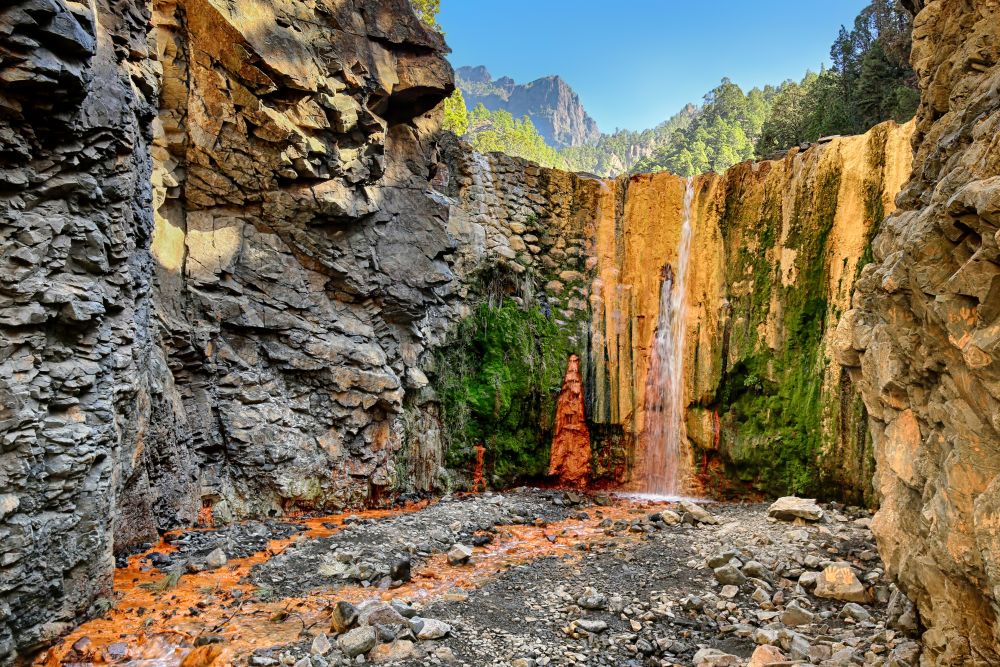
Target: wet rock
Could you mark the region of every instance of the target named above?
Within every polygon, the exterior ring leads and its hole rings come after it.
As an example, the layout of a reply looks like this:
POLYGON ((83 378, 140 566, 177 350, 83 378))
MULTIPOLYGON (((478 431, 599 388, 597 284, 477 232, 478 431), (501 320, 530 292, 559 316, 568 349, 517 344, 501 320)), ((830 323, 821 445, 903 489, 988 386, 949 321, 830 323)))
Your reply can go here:
POLYGON ((460 565, 468 562, 472 555, 472 549, 462 544, 455 544, 447 551, 447 558, 450 565, 460 565))
POLYGON ((337 640, 338 648, 346 655, 351 658, 366 653, 376 646, 377 640, 376 630, 370 626, 363 626, 349 631, 341 635, 337 640))
POLYGON ((853 602, 868 602, 868 596, 864 587, 850 567, 845 565, 831 565, 824 569, 818 577, 813 594, 818 597, 853 602))
POLYGON ((358 610, 354 605, 346 601, 338 601, 334 606, 331 615, 331 631, 336 634, 347 632, 358 621, 358 610))
POLYGON ((824 513, 815 500, 791 496, 779 498, 768 508, 768 515, 777 519, 787 521, 793 521, 798 518, 814 522, 823 519, 824 513))

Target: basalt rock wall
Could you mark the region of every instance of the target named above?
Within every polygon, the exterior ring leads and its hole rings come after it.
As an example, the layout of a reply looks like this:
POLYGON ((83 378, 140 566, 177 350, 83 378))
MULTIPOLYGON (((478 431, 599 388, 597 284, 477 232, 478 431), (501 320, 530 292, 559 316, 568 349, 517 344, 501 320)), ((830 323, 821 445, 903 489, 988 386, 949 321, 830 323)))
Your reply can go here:
POLYGON ((929 665, 990 665, 1000 663, 1000 353, 1000 90, 1000 4, 994 0, 933 0, 911 3, 915 9, 913 63, 921 84, 922 102, 916 118, 914 174, 899 199, 899 210, 886 221, 873 246, 874 261, 862 272, 852 310, 842 319, 838 340, 839 355, 861 387, 871 419, 877 462, 876 484, 882 503, 873 526, 887 569, 917 604, 925 627, 923 660, 929 665))

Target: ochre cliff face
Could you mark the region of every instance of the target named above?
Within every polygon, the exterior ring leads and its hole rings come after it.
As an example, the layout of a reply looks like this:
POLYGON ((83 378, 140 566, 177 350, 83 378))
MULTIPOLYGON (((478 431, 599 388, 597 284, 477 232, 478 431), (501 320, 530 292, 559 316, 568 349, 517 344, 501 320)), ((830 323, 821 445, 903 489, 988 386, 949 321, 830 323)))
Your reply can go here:
POLYGON ((887 220, 874 244, 874 262, 863 271, 853 309, 844 317, 838 337, 839 356, 861 386, 871 419, 877 462, 876 484, 882 503, 873 526, 887 569, 917 604, 925 627, 924 662, 943 665, 984 665, 1000 663, 1000 307, 1000 4, 996 0, 935 0, 915 4, 923 7, 915 19, 912 61, 920 80, 923 100, 917 116, 913 178, 902 192, 899 211, 887 220))
MULTIPOLYGON (((832 358, 831 340, 840 314, 848 308, 859 263, 865 261, 870 239, 909 174, 911 126, 888 123, 858 137, 837 138, 780 160, 738 165, 721 176, 709 175, 695 179, 694 228, 688 278, 684 389, 687 405, 688 487, 692 490, 780 493, 821 491, 861 499, 872 473, 864 419, 856 390, 832 358)), ((638 456, 642 456, 648 366, 659 307, 661 267, 675 265, 683 213, 684 179, 666 174, 636 176, 607 183, 599 200, 595 246, 596 272, 592 292, 592 421, 619 424, 639 439, 638 456)))

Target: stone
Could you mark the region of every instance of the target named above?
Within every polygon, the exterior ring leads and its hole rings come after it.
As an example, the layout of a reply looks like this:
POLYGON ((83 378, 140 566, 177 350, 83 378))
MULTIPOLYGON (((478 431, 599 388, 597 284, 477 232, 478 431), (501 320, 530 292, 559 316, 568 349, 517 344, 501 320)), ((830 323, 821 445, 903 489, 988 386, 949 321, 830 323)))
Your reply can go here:
POLYGON ((786 664, 787 659, 781 651, 777 647, 768 645, 759 645, 754 651, 746 667, 766 667, 770 665, 781 665, 786 664))
POLYGON ((345 601, 339 601, 332 607, 331 618, 331 632, 338 634, 346 632, 358 621, 358 610, 352 603, 345 601))
POLYGON ((844 605, 840 613, 840 618, 849 618, 858 622, 863 622, 871 619, 871 615, 865 608, 858 604, 852 602, 844 605))
POLYGON ((849 566, 835 564, 827 567, 819 574, 813 594, 818 597, 853 602, 868 602, 868 596, 864 586, 858 579, 849 566))
POLYGON ((346 655, 351 658, 366 653, 376 646, 377 642, 376 630, 370 626, 364 626, 356 628, 345 633, 338 637, 337 642, 338 648, 346 655))
POLYGON ((461 544, 456 544, 451 547, 447 553, 447 558, 450 565, 459 565, 467 563, 471 557, 473 553, 471 548, 461 544))
POLYGON ((714 648, 702 648, 697 651, 693 657, 692 664, 696 667, 743 667, 744 661, 739 657, 714 648))
POLYGON ((814 522, 823 519, 824 513, 815 500, 789 496, 780 498, 771 505, 768 510, 768 515, 780 520, 792 521, 798 518, 814 522))
POLYGON ((813 613, 801 607, 794 601, 786 606, 780 617, 782 624, 792 627, 808 624, 813 622, 813 613))
POLYGON ((727 585, 739 586, 746 582, 747 578, 741 571, 731 564, 728 564, 714 569, 713 572, 715 578, 720 584, 727 585))
POLYGON ((418 639, 424 640, 439 639, 444 637, 451 633, 452 627, 447 623, 436 619, 422 618, 422 626, 416 634, 418 639))
POLYGON ((314 655, 318 655, 325 656, 333 648, 325 633, 321 633, 313 639, 310 649, 310 652, 314 655))
POLYGON ((228 561, 226 554, 221 548, 216 548, 205 557, 205 565, 207 569, 217 569, 224 566, 228 561))
POLYGON ((604 632, 608 627, 607 623, 604 621, 596 619, 587 619, 585 618, 576 620, 574 624, 578 628, 583 630, 589 633, 596 634, 604 632))
POLYGON ((389 643, 379 644, 369 652, 368 657, 369 661, 376 664, 387 662, 401 661, 413 658, 415 653, 415 646, 414 642, 404 639, 397 639, 389 643))
POLYGON ((704 524, 713 525, 718 524, 718 519, 699 504, 689 501, 681 501, 679 504, 680 508, 694 518, 695 521, 704 524))

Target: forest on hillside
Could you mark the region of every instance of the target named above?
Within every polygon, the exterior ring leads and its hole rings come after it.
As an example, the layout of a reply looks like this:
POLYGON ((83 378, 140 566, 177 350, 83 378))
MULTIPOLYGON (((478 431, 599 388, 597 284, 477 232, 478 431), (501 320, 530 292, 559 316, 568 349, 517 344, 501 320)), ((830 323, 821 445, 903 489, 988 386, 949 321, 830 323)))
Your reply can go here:
MULTIPOLYGON (((504 110, 490 111, 481 105, 468 110, 459 89, 446 104, 444 125, 483 152, 498 151, 538 162, 545 166, 593 173, 603 176, 628 173, 668 171, 682 175, 722 171, 744 160, 765 158, 798 145, 832 135, 858 134, 887 119, 905 122, 914 116, 919 100, 915 74, 909 64, 912 25, 910 17, 897 0, 874 0, 857 15, 852 28, 842 27, 830 50, 832 67, 805 73, 804 78, 744 91, 727 77, 704 96, 701 107, 689 105, 656 127, 642 131, 619 130, 602 136, 596 144, 555 149, 547 144, 527 117, 516 118, 504 110)), ((432 24, 440 0, 414 0, 422 16, 432 24)))

